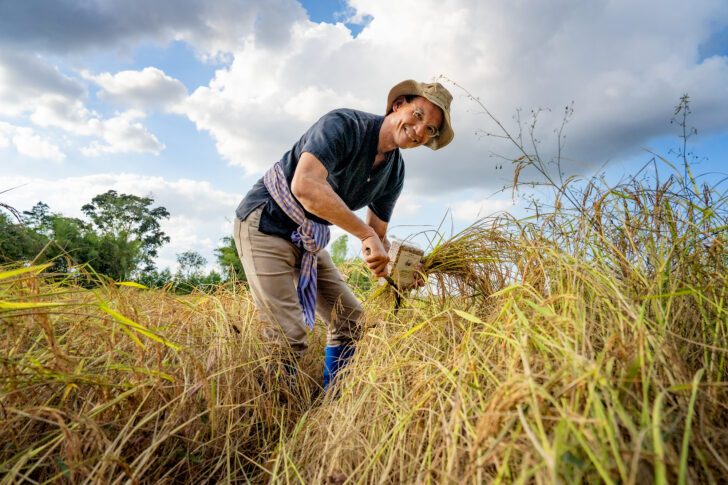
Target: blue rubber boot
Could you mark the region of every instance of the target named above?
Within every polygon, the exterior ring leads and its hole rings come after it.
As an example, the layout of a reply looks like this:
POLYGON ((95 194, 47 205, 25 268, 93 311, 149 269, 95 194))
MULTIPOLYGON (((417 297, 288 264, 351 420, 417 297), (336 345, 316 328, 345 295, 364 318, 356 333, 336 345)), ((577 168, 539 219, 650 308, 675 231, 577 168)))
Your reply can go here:
POLYGON ((342 345, 344 346, 332 347, 327 346, 325 350, 324 372, 323 379, 323 388, 325 392, 331 383, 340 371, 352 357, 355 349, 353 345, 342 345))

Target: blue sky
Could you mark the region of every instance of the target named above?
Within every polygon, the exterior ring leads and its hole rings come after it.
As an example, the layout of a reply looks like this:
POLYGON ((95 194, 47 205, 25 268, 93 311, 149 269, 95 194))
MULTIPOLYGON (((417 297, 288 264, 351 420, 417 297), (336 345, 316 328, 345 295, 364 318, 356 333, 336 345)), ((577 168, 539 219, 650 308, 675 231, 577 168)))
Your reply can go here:
MULTIPOLYGON (((693 113, 688 123, 699 131, 690 141, 700 172, 724 172, 728 134, 728 4, 723 0, 669 1, 560 0, 549 3, 463 0, 341 0, 298 2, 294 0, 185 0, 76 2, 72 0, 0 1, 0 190, 21 186, 0 196, 2 201, 25 211, 40 199, 65 215, 81 216, 80 206, 107 189, 152 196, 173 214, 163 227, 173 241, 160 252, 159 266, 174 266, 175 253, 196 249, 213 263, 212 251, 230 230, 234 207, 263 171, 281 156, 314 120, 333 108, 348 107, 382 113, 388 88, 407 77, 429 82, 442 74, 472 93, 511 130, 518 131, 513 115, 519 110, 525 123, 532 109, 541 109, 536 127, 540 153, 548 160, 556 152, 554 130, 559 126, 564 106, 574 104, 574 114, 566 127, 565 156, 577 161, 566 169, 587 175, 603 166, 611 178, 631 173, 650 158, 645 148, 674 160, 669 151, 679 146, 678 128, 668 122, 682 93, 690 93, 693 113)), ((482 131, 497 132, 497 127, 460 88, 442 80, 454 93, 453 121, 456 137, 449 147, 435 153, 424 147, 403 152, 408 167, 405 189, 392 221, 392 234, 403 237, 438 223, 449 213, 456 229, 496 210, 521 210, 496 190, 512 181, 513 166, 493 155, 515 156, 514 148, 496 137, 481 136, 482 131)))

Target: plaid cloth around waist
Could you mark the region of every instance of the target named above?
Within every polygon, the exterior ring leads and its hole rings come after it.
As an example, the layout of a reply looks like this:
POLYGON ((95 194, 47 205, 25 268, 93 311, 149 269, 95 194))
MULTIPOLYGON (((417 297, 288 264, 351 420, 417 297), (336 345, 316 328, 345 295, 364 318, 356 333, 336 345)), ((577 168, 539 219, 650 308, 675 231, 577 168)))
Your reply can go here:
POLYGON ((297 291, 303 311, 305 323, 312 329, 314 325, 317 290, 317 253, 328 244, 330 237, 329 227, 306 218, 304 211, 294 198, 291 192, 281 165, 279 161, 265 173, 263 180, 265 186, 273 199, 278 205, 299 227, 291 234, 292 242, 304 250, 301 263, 301 267, 297 291))

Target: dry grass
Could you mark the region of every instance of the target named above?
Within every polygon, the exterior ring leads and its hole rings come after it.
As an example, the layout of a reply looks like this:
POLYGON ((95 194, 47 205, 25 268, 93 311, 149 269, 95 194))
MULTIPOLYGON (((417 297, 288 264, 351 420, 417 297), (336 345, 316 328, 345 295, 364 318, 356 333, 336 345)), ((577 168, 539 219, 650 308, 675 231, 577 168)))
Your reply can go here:
POLYGON ((276 379, 277 367, 269 348, 261 346, 253 324, 248 293, 227 287, 212 295, 200 294, 181 297, 161 291, 118 286, 100 280, 92 291, 38 272, 41 268, 22 268, 0 274, 2 357, 0 435, 5 438, 0 451, 0 465, 5 483, 62 480, 118 483, 129 480, 160 483, 184 480, 193 483, 225 477, 232 481, 255 481, 266 475, 265 466, 272 445, 295 424, 316 385, 305 376, 306 369, 313 368, 311 359, 305 360, 295 390, 276 379))
POLYGON ((322 328, 316 328, 313 347, 292 388, 273 374, 277 360, 258 338, 248 295, 243 289, 221 288, 216 294, 184 296, 101 283, 91 291, 32 271, 0 275, 0 342, 2 357, 0 435, 8 437, 0 452, 3 482, 107 482, 456 483, 646 483, 723 483, 728 475, 728 395, 726 385, 728 268, 725 198, 709 187, 687 187, 674 177, 665 183, 631 181, 612 188, 592 183, 581 192, 581 206, 568 210, 558 204, 550 213, 522 221, 503 216, 486 219, 434 247, 424 264, 433 284, 394 316, 387 298, 367 300, 368 329, 338 387, 338 396, 314 397, 322 372, 322 328))
POLYGON ((491 482, 722 483, 728 475, 728 418, 725 365, 728 348, 726 300, 728 289, 725 198, 708 187, 686 189, 679 177, 648 186, 634 179, 610 189, 593 182, 581 194, 582 206, 568 210, 557 204, 553 212, 520 222, 504 216, 482 220, 451 239, 438 243, 425 262, 436 292, 394 316, 372 306, 388 322, 371 330, 359 346, 352 370, 342 384, 341 397, 309 412, 298 431, 280 445, 274 476, 279 481, 317 483, 346 477, 350 483, 476 483, 491 482))

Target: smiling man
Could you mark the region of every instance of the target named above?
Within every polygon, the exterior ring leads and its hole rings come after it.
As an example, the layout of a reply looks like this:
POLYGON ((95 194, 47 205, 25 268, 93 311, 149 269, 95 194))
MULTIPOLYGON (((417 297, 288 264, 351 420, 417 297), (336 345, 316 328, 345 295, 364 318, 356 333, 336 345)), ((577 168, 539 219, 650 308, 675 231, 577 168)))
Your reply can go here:
POLYGON ((387 227, 404 182, 404 164, 400 150, 424 145, 436 151, 448 144, 453 137, 449 111, 452 95, 439 83, 428 84, 406 79, 391 89, 387 100, 386 117, 350 109, 338 109, 330 112, 317 121, 250 190, 236 210, 234 236, 266 338, 290 348, 296 358, 307 351, 307 333, 313 327, 316 312, 328 325, 324 378, 324 389, 353 353, 353 345, 360 335, 361 305, 348 287, 325 249, 329 239, 329 225, 334 224, 361 240, 365 263, 376 276, 386 276, 389 245, 386 235, 387 227), (352 212, 366 206, 368 210, 365 222, 352 212))

